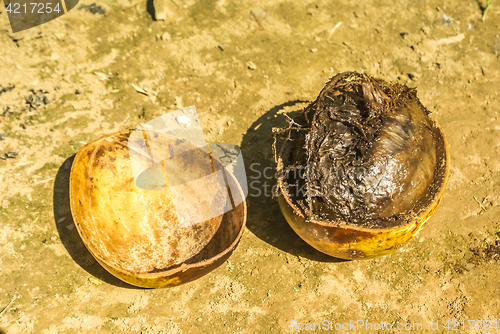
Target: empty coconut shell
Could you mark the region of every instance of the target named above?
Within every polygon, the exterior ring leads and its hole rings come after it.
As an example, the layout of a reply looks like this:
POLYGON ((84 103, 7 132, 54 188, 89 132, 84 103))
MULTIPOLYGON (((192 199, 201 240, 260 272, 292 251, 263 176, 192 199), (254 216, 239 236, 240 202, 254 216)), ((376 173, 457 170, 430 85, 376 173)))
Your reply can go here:
POLYGON ((214 158, 211 166, 209 154, 185 141, 163 134, 147 131, 139 132, 139 136, 133 136, 134 131, 128 130, 109 135, 94 141, 81 148, 73 162, 70 178, 70 201, 72 214, 79 233, 85 245, 98 262, 114 275, 131 284, 146 287, 161 287, 190 281, 212 270, 223 262, 231 253, 241 236, 246 218, 246 205, 244 201, 234 209, 226 210, 228 202, 226 193, 208 191, 221 186, 216 178, 209 179, 200 187, 183 188, 182 184, 202 177, 222 168, 221 164, 214 158), (160 163, 152 152, 170 152, 171 156, 160 163), (138 176, 133 173, 137 169, 145 171, 138 176), (168 179, 167 175, 178 175, 168 179), (214 207, 218 214, 213 214, 214 207), (173 159, 174 151, 177 158, 173 159))
POLYGON ((396 83, 391 83, 354 72, 347 72, 335 76, 323 89, 316 100, 304 110, 283 129, 277 129, 275 133, 283 135, 284 140, 276 154, 281 209, 292 228, 305 240, 319 250, 334 256, 347 259, 371 257, 388 253, 407 241, 420 229, 435 210, 444 191, 449 171, 449 159, 448 146, 443 131, 417 97, 415 89, 396 83))

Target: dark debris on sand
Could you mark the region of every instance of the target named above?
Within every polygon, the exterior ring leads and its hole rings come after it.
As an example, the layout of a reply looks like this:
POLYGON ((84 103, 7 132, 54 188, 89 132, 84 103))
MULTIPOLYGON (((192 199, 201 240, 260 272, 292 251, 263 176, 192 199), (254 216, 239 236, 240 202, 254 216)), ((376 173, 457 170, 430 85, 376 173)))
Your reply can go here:
POLYGON ((37 91, 33 89, 28 89, 28 91, 32 93, 25 98, 26 104, 28 104, 32 109, 37 110, 37 108, 43 105, 46 105, 52 102, 45 94, 46 94, 50 93, 46 90, 39 89, 38 91, 37 91))
POLYGON ((4 153, 0 155, 0 159, 5 160, 8 158, 12 159, 16 159, 16 158, 18 154, 18 152, 6 152, 8 153, 4 153))
POLYGON ((91 5, 83 5, 78 8, 78 10, 85 10, 85 11, 95 15, 96 14, 98 14, 106 16, 105 11, 105 9, 100 6, 96 5, 96 3, 92 3, 91 5))

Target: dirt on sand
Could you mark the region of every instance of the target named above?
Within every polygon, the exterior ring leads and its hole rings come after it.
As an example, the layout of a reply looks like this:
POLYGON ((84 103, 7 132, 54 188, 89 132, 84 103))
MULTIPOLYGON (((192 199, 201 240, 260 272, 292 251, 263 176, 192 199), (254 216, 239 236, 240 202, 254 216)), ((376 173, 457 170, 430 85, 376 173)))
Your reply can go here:
POLYGON ((493 0, 485 16, 486 1, 360 1, 213 1, 173 0, 166 21, 154 21, 151 1, 105 0, 95 3, 85 0, 69 13, 43 25, 13 34, 3 5, 0 10, 0 333, 288 333, 316 322, 328 327, 351 322, 410 324, 415 331, 438 321, 438 332, 448 332, 456 320, 468 332, 472 320, 498 320, 500 312, 500 118, 500 4, 493 0), (429 109, 447 134, 451 155, 451 174, 442 202, 426 227, 404 247, 388 256, 366 261, 339 261, 313 250, 290 229, 272 197, 272 128, 286 125, 285 113, 293 113, 314 100, 325 83, 336 74, 345 71, 363 72, 378 78, 417 87, 419 100, 429 109), (167 112, 195 104, 208 142, 228 142, 241 146, 249 183, 247 230, 234 254, 221 267, 194 282, 168 289, 145 290, 126 285, 106 272, 89 254, 75 230, 68 203, 68 179, 72 158, 82 145, 103 135, 140 125, 167 112))

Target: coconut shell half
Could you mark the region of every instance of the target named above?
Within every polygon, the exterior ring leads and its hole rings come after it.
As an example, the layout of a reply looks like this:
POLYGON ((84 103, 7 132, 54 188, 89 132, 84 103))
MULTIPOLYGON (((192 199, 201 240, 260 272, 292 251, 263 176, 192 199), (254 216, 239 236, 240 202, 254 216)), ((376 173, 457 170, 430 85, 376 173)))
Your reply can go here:
MULTIPOLYGON (((163 287, 187 282, 204 275, 223 263, 235 248, 242 234, 246 220, 246 205, 244 201, 236 207, 227 209, 231 204, 225 191, 210 191, 215 189, 220 190, 223 170, 221 164, 201 150, 184 141, 164 134, 147 131, 143 132, 145 141, 141 142, 141 133, 126 130, 103 137, 82 147, 74 159, 70 177, 70 205, 76 227, 85 245, 97 261, 113 275, 133 285, 150 288, 163 287), (200 187, 195 184, 203 175, 210 175, 200 187), (164 160, 160 160, 153 152, 167 152, 164 160), (144 171, 137 176, 137 169, 144 171)), ((241 189, 227 169, 225 174, 241 189)))
POLYGON ((277 129, 276 133, 284 134, 284 141, 276 156, 280 207, 288 223, 301 238, 320 251, 338 258, 349 259, 371 258, 389 253, 405 243, 422 228, 435 211, 444 193, 449 173, 449 148, 444 132, 430 113, 417 99, 416 90, 397 83, 388 82, 355 72, 344 72, 332 78, 316 99, 284 129, 277 129))

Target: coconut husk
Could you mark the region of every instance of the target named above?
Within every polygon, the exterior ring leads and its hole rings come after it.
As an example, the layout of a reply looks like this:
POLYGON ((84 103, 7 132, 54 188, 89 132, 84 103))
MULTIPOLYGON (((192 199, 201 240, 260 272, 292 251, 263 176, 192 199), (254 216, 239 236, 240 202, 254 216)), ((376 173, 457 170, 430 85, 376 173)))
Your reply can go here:
POLYGON ((287 128, 275 129, 275 153, 278 173, 284 178, 287 192, 305 217, 330 221, 334 224, 340 222, 366 227, 386 227, 410 220, 414 214, 414 207, 418 205, 423 195, 432 184, 436 169, 436 144, 433 132, 435 125, 429 111, 420 103, 415 89, 399 83, 388 82, 355 72, 346 72, 337 75, 328 82, 315 100, 294 119, 289 119, 287 128))

